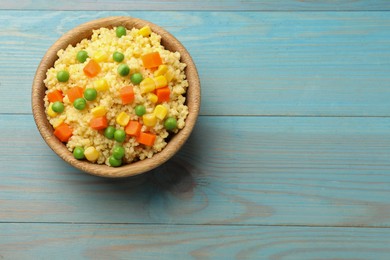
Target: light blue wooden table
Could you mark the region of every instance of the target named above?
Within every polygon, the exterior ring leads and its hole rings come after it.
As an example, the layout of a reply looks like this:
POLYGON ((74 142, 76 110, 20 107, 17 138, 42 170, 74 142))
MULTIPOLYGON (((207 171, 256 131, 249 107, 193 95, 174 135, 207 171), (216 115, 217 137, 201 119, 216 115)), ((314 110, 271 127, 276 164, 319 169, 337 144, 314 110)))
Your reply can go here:
POLYGON ((390 0, 325 1, 264 0, 236 1, 107 1, 21 1, 1 0, 0 8, 0 259, 318 259, 390 259, 390 0), (113 15, 126 15, 145 19, 162 26, 184 43, 196 62, 202 83, 202 101, 201 114, 194 132, 180 153, 163 166, 151 172, 131 179, 111 180, 89 176, 67 165, 48 148, 36 129, 31 112, 30 91, 35 70, 46 49, 65 32, 80 24, 93 19, 113 15))

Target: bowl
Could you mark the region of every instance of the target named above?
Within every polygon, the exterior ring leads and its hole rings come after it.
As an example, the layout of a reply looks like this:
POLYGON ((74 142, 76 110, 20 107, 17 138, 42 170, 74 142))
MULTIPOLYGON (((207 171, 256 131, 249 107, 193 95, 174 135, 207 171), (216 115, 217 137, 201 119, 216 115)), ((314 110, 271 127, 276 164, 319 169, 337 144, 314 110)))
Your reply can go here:
POLYGON ((94 20, 80 25, 66 33, 55 42, 47 51, 43 57, 36 71, 32 86, 32 110, 35 122, 40 133, 44 140, 53 151, 61 158, 72 166, 92 175, 113 178, 134 176, 151 170, 159 166, 171 158, 183 145, 189 137, 195 125, 199 113, 200 105, 200 82, 196 67, 190 55, 183 45, 172 35, 162 28, 148 21, 131 17, 124 17, 110 17, 94 20), (44 99, 46 87, 43 82, 46 76, 47 70, 53 66, 58 57, 57 53, 60 49, 64 49, 70 44, 74 46, 85 38, 90 38, 92 34, 92 30, 104 27, 111 28, 121 25, 128 29, 135 28, 141 28, 147 25, 156 33, 161 36, 161 44, 167 49, 173 52, 178 51, 181 55, 181 61, 187 64, 185 72, 189 86, 186 93, 186 104, 189 110, 185 127, 172 137, 165 148, 160 152, 155 154, 150 158, 138 161, 118 167, 110 167, 106 165, 101 165, 75 159, 70 151, 53 134, 53 128, 46 117, 44 103, 44 99))

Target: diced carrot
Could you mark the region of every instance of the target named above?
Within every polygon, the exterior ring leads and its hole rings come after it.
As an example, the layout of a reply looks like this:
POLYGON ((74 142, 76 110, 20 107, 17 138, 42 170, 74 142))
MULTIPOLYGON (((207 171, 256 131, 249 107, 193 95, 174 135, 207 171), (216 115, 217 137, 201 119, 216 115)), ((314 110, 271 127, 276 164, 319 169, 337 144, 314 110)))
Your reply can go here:
POLYGON ((158 98, 158 102, 161 103, 165 101, 167 101, 167 103, 170 99, 170 91, 169 87, 166 87, 162 88, 156 89, 156 94, 158 98))
POLYGON ((54 135, 62 142, 67 142, 72 135, 72 131, 71 127, 67 124, 66 123, 62 123, 60 126, 56 127, 54 131, 54 135))
POLYGON ((136 140, 137 140, 138 143, 143 144, 147 146, 153 146, 154 143, 156 138, 156 135, 151 133, 140 132, 140 133, 136 140))
POLYGON ((141 130, 142 126, 142 124, 137 121, 129 121, 128 125, 125 128, 126 135, 127 134, 131 136, 138 136, 141 130))
POLYGON ((107 119, 105 116, 100 116, 102 117, 98 117, 91 119, 90 123, 90 127, 96 130, 102 130, 106 128, 107 128, 108 124, 108 120, 107 119))
POLYGON ((157 52, 151 52, 153 53, 149 53, 142 56, 141 58, 143 62, 144 67, 149 69, 150 68, 156 68, 160 65, 162 64, 162 60, 159 53, 157 52))
POLYGON ((94 77, 101 71, 101 67, 100 66, 95 60, 91 59, 88 63, 83 69, 85 75, 90 78, 94 77))
POLYGON ((132 102, 133 102, 134 98, 134 94, 133 87, 131 86, 127 86, 120 89, 120 95, 122 100, 122 104, 128 104, 132 102))
POLYGON ((58 101, 62 102, 63 100, 63 96, 61 91, 56 89, 56 90, 49 92, 47 95, 49 102, 53 103, 57 101, 58 101))
POLYGON ((78 98, 84 97, 83 96, 83 90, 84 92, 83 88, 79 87, 74 87, 72 88, 67 91, 67 95, 70 102, 72 103, 78 98))

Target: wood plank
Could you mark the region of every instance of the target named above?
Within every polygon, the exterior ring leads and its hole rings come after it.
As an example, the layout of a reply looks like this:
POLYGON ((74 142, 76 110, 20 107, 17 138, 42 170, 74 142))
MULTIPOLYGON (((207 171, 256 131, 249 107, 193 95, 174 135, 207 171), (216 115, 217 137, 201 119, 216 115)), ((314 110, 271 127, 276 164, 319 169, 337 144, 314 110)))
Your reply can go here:
POLYGON ((300 116, 304 115, 317 116, 390 116, 390 107, 387 102, 390 98, 390 17, 388 12, 105 12, 1 11, 0 16, 0 93, 1 113, 31 113, 29 91, 35 70, 46 49, 63 33, 79 24, 95 18, 113 15, 131 15, 146 19, 161 25, 174 34, 188 49, 193 56, 198 68, 202 85, 202 115, 289 115, 300 116))
POLYGON ((0 257, 7 259, 56 259, 60 257, 65 259, 171 259, 270 259, 366 259, 387 260, 390 254, 390 229, 358 228, 279 227, 201 226, 143 225, 113 225, 89 224, 85 225, 49 224, 9 224, 1 223, 0 228, 0 257))
POLYGON ((25 222, 158 223, 183 224, 316 225, 390 227, 390 166, 388 158, 390 151, 390 118, 246 117, 218 117, 201 116, 193 134, 180 153, 166 164, 149 173, 133 179, 109 180, 89 176, 70 167, 56 156, 45 144, 35 128, 30 115, 0 115, 0 180, 0 222, 25 222))
POLYGON ((141 0, 130 1, 118 0, 89 1, 63 0, 58 1, 40 0, 26 0, 20 1, 2 0, 0 3, 0 9, 33 10, 115 10, 119 11, 126 10, 138 11, 142 10, 149 11, 178 10, 188 10, 192 11, 197 10, 201 11, 208 10, 224 11, 227 10, 235 11, 239 10, 258 11, 311 11, 315 10, 326 11, 356 11, 361 10, 365 11, 382 10, 390 10, 390 5, 388 1, 384 0, 361 0, 349 1, 337 0, 307 1, 285 0, 273 1, 275 0, 249 0, 245 1, 233 0, 216 1, 210 0, 204 0, 201 4, 197 1, 193 0, 184 1, 164 0, 145 1, 141 0))

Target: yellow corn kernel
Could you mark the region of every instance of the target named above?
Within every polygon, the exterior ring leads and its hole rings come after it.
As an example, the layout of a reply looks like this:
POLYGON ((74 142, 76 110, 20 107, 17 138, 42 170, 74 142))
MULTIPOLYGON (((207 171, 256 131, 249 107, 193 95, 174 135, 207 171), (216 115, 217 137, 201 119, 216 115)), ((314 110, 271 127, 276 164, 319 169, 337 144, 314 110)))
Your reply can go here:
POLYGON ((95 52, 93 56, 93 59, 97 62, 103 62, 108 60, 108 56, 106 52, 99 50, 95 52))
POLYGON ((58 114, 57 113, 53 111, 52 107, 53 103, 50 103, 48 109, 47 110, 47 114, 51 117, 56 117, 58 114))
POLYGON ((162 105, 157 105, 154 110, 154 114, 158 119, 163 120, 166 116, 168 111, 166 107, 162 105))
POLYGON ((151 30, 149 26, 144 26, 146 27, 142 27, 138 32, 138 34, 143 36, 146 37, 150 36, 151 32, 151 30))
POLYGON ((98 91, 104 91, 108 90, 109 86, 106 80, 104 79, 98 79, 93 82, 94 88, 98 91))
POLYGON ((161 76, 163 75, 159 76, 158 76, 154 78, 155 83, 156 87, 156 89, 164 87, 166 87, 168 83, 166 78, 164 77, 166 76, 161 76))
POLYGON ((136 59, 137 58, 141 56, 141 49, 139 47, 135 47, 133 50, 133 55, 136 59))
POLYGON ((145 78, 140 84, 140 88, 141 94, 151 92, 154 90, 155 90, 155 83, 153 79, 149 78, 145 78))
POLYGON ((146 114, 144 115, 143 116, 143 121, 144 125, 149 126, 147 127, 152 127, 156 125, 157 121, 157 119, 154 114, 146 114))
POLYGON ((172 81, 173 77, 173 73, 172 72, 168 70, 164 75, 167 81, 168 82, 172 81))
POLYGON ((56 118, 58 119, 53 119, 53 121, 52 125, 54 129, 56 128, 64 122, 64 119, 56 118))
POLYGON ((154 75, 155 77, 163 75, 168 71, 168 69, 167 65, 163 65, 165 64, 161 65, 160 65, 156 71, 155 70, 154 75))
POLYGON ((158 96, 152 93, 149 93, 147 97, 149 101, 151 101, 153 103, 157 103, 158 99, 158 96))
POLYGON ((123 112, 121 112, 121 114, 120 112, 116 118, 116 121, 119 125, 124 126, 126 126, 128 123, 130 119, 130 117, 127 113, 123 112))
POLYGON ((91 162, 95 162, 98 159, 100 155, 99 151, 97 151, 95 147, 89 147, 85 149, 84 154, 87 160, 91 162))
POLYGON ((99 117, 104 116, 107 112, 107 111, 106 107, 102 106, 98 106, 94 108, 91 111, 92 115, 95 117, 99 117))

